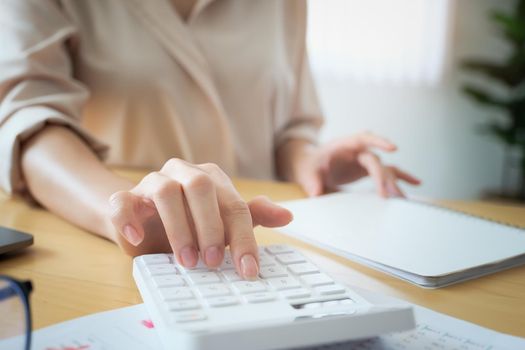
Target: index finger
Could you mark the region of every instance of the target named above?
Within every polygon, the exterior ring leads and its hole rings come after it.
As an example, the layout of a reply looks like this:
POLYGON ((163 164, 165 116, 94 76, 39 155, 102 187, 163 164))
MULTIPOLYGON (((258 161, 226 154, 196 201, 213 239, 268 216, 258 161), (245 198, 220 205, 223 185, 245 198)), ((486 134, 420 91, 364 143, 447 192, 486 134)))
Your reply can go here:
POLYGON ((378 156, 370 152, 366 151, 359 154, 358 159, 359 164, 365 168, 369 174, 371 178, 375 181, 378 194, 382 197, 386 198, 387 194, 385 186, 386 186, 386 173, 379 160, 378 156))
POLYGON ((239 274, 246 279, 256 279, 259 272, 257 243, 254 237, 252 219, 248 205, 240 197, 235 191, 224 187, 221 191, 218 188, 219 205, 224 225, 226 238, 229 243, 233 261, 239 274))
POLYGON ((233 261, 239 274, 246 279, 256 279, 259 271, 257 243, 254 236, 252 218, 248 204, 242 198, 235 188, 228 176, 217 166, 213 164, 203 164, 199 166, 203 169, 213 178, 216 185, 216 190, 221 218, 223 222, 226 241, 229 243, 233 261))

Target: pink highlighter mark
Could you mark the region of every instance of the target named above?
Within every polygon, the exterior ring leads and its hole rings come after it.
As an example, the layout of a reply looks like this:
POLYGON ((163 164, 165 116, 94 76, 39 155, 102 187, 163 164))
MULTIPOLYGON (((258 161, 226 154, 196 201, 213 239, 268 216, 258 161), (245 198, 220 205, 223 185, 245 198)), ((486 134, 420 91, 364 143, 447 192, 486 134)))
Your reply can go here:
POLYGON ((141 323, 143 326, 149 329, 155 328, 154 327, 154 325, 152 321, 150 320, 142 320, 141 323))

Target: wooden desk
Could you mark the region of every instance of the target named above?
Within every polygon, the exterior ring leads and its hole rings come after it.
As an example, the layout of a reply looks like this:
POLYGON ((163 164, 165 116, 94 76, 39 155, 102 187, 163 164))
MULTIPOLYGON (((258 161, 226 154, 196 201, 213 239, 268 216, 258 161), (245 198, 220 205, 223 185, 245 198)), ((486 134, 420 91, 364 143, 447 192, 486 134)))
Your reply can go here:
MULTIPOLYGON (((0 193, 0 225, 6 226, 32 233, 35 237, 35 245, 23 252, 0 258, 0 273, 33 281, 35 289, 32 298, 32 304, 35 329, 92 313, 140 303, 141 299, 131 276, 131 259, 120 252, 116 245, 76 228, 42 209, 31 208, 22 202, 10 199, 0 193)), ((257 239, 260 244, 281 243, 294 244, 316 255, 329 271, 348 283, 374 291, 398 297, 435 310, 503 332, 525 337, 525 267, 516 268, 471 281, 437 290, 425 290, 355 263, 346 260, 270 230, 257 228, 257 239)), ((508 207, 477 202, 442 202, 447 205, 465 211, 515 223, 525 227, 525 207, 508 207)), ((302 191, 295 185, 240 180, 235 183, 241 194, 248 199, 260 194, 265 194, 276 200, 296 199, 304 196, 302 191)), ((137 180, 143 175, 139 172, 126 172, 125 175, 137 180)))

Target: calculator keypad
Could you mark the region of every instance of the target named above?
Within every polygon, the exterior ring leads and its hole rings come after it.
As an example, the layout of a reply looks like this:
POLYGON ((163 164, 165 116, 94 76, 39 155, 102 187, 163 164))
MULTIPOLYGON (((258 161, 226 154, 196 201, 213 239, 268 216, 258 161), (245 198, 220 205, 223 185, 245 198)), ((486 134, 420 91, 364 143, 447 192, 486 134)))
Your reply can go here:
POLYGON ((220 278, 216 272, 208 271, 204 271, 200 272, 191 272, 187 274, 187 276, 192 283, 195 284, 199 284, 216 283, 221 282, 220 278))
POLYGON ((178 273, 176 267, 172 264, 165 263, 161 264, 155 264, 147 267, 151 276, 171 275, 176 274, 178 273))
POLYGON ((259 256, 259 265, 260 267, 269 266, 275 265, 275 260, 271 257, 265 254, 259 256))
POLYGON ((263 293, 258 293, 246 295, 244 298, 248 303, 261 303, 268 302, 272 301, 276 299, 276 295, 274 293, 262 292, 263 293))
POLYGON ((219 296, 223 296, 231 294, 229 288, 224 284, 210 284, 208 285, 204 285, 200 286, 197 288, 200 294, 203 298, 219 296))
POLYGON ((263 278, 282 277, 286 277, 288 274, 285 268, 282 267, 277 265, 274 265, 270 266, 260 267, 259 275, 263 278))
POLYGON ((310 274, 302 276, 301 279, 305 284, 311 287, 325 285, 333 284, 334 282, 330 277, 323 273, 316 273, 314 274, 310 274))
POLYGON ((334 285, 326 285, 319 287, 315 289, 320 295, 327 295, 340 294, 345 292, 345 288, 343 286, 332 284, 334 285))
POLYGON ((294 249, 290 247, 291 246, 276 244, 278 245, 273 245, 267 246, 265 250, 269 253, 273 255, 286 253, 290 253, 294 252, 294 249))
POLYGON ((301 287, 300 283, 295 279, 291 277, 287 276, 284 277, 274 278, 272 278, 268 279, 268 283, 276 290, 280 291, 281 290, 292 289, 301 287))
POLYGON ((288 269, 292 274, 299 275, 314 273, 320 272, 319 271, 319 270, 316 266, 311 263, 306 262, 306 263, 293 264, 288 266, 288 269))
POLYGON ((298 288, 300 289, 295 289, 283 291, 281 294, 287 299, 296 299, 307 298, 311 296, 311 292, 309 290, 302 288, 298 288))
POLYGON ((181 276, 177 275, 166 275, 164 276, 157 276, 153 277, 153 280, 155 284, 158 288, 171 287, 183 286, 185 285, 185 281, 184 280, 181 276))
POLYGON ((228 271, 223 271, 222 274, 227 281, 230 282, 241 281, 242 279, 240 275, 238 274, 236 270, 226 270, 228 271))
POLYGON ((231 296, 221 296, 223 297, 208 298, 207 301, 208 305, 212 307, 221 307, 235 305, 239 303, 239 301, 237 297, 231 296))
POLYGON ((343 295, 347 292, 345 287, 334 283, 333 279, 319 270, 317 266, 307 260, 303 255, 287 245, 272 245, 267 247, 259 247, 259 280, 253 281, 243 280, 236 271, 234 262, 229 251, 226 251, 223 263, 215 270, 209 270, 201 260, 195 268, 187 269, 177 264, 171 254, 156 254, 141 256, 142 264, 150 278, 152 286, 156 289, 165 308, 170 314, 172 322, 181 323, 201 322, 209 319, 206 310, 231 307, 241 304, 254 304, 269 303, 279 300, 285 300, 295 308, 298 303, 306 303, 305 308, 328 306, 331 299, 342 305, 342 299, 348 300, 346 304, 354 302, 343 295))
POLYGON ((146 255, 142 256, 142 260, 146 265, 163 264, 169 264, 170 260, 167 254, 149 254, 151 255, 146 255))
POLYGON ((267 289, 266 285, 264 284, 260 281, 238 281, 233 283, 232 282, 233 287, 241 294, 253 293, 258 292, 266 291, 267 289))
POLYGON ((184 287, 175 287, 173 288, 167 288, 159 289, 160 294, 163 300, 167 301, 178 300, 190 299, 194 297, 194 295, 191 290, 191 289, 184 287))
POLYGON ((167 305, 169 310, 172 311, 183 311, 197 309, 201 308, 200 303, 199 303, 195 300, 182 300, 180 301, 172 301, 166 302, 166 306, 167 305))
POLYGON ((293 253, 286 253, 277 255, 276 258, 280 263, 288 265, 289 264, 299 263, 303 263, 306 262, 305 258, 300 254, 296 252, 291 252, 293 253))

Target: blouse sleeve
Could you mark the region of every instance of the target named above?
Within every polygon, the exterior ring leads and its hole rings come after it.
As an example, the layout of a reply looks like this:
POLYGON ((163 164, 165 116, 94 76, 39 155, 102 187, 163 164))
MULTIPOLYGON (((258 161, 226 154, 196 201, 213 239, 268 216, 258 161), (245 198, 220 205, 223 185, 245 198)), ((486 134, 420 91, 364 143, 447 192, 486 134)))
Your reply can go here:
POLYGON ((22 143, 48 124, 55 124, 67 126, 77 134, 101 158, 108 148, 83 130, 80 123, 82 108, 89 94, 86 88, 72 77, 72 67, 67 46, 68 40, 74 38, 76 30, 53 0, 20 1, 16 0, 5 0, 0 2, 0 41, 2 45, 0 52, 0 187, 9 194, 25 192, 25 187, 20 165, 20 148, 22 143))
POLYGON ((317 145, 318 139, 318 135, 324 120, 315 87, 315 84, 310 69, 306 51, 305 49, 302 58, 298 72, 296 89, 295 94, 295 99, 289 120, 282 130, 277 134, 275 144, 277 148, 290 139, 302 139, 317 145))

